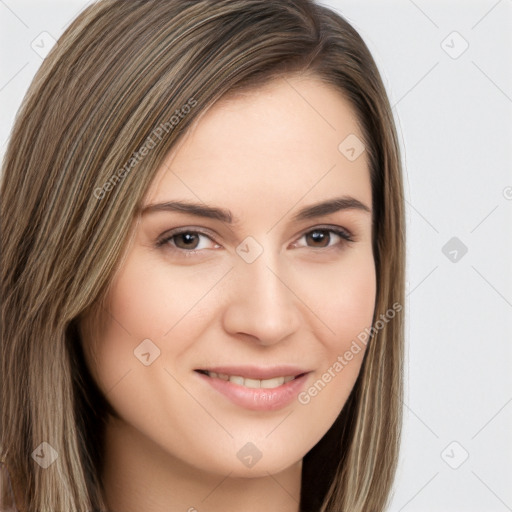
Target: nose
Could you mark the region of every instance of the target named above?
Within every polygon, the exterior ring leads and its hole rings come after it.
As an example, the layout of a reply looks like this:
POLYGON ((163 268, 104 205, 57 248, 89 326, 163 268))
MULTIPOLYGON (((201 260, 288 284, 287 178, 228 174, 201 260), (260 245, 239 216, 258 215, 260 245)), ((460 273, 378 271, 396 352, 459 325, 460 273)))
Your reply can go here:
POLYGON ((293 284, 278 272, 274 263, 270 268, 265 258, 261 257, 252 263, 239 262, 231 273, 230 282, 229 298, 222 316, 224 329, 232 335, 249 337, 262 346, 275 344, 287 338, 298 330, 301 322, 301 315, 298 307, 299 301, 293 290, 293 284))

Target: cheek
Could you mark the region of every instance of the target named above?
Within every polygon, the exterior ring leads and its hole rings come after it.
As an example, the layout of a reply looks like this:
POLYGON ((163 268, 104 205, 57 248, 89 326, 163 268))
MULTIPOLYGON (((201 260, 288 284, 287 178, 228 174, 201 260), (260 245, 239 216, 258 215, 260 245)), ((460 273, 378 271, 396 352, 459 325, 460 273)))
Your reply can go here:
POLYGON ((325 308, 338 339, 337 348, 342 350, 346 344, 347 340, 355 337, 366 328, 371 326, 375 306, 376 288, 376 279, 373 259, 366 264, 354 265, 350 270, 341 273, 338 286, 331 287, 325 308))
POLYGON ((366 349, 366 344, 374 313, 376 290, 376 277, 373 257, 369 251, 358 255, 334 272, 331 270, 324 275, 316 272, 315 277, 319 286, 312 288, 309 282, 309 288, 318 291, 309 294, 308 300, 317 307, 315 311, 325 327, 320 326, 316 333, 323 333, 317 337, 322 342, 323 352, 322 365, 314 375, 308 387, 298 398, 300 403, 307 408, 311 417, 321 418, 325 429, 329 427, 342 409, 358 377, 366 349))
POLYGON ((133 369, 130 381, 142 366, 137 356, 149 352, 151 358, 158 354, 154 366, 170 366, 185 352, 201 332, 215 317, 215 304, 205 299, 229 268, 224 265, 218 265, 209 272, 198 272, 191 267, 173 267, 137 255, 135 251, 126 261, 122 269, 116 276, 107 299, 109 307, 104 324, 101 329, 101 340, 94 340, 88 358, 95 374, 96 373, 104 391, 108 391, 133 369), (155 345, 148 344, 148 339, 155 345))
POLYGON ((376 277, 374 260, 371 250, 362 250, 348 254, 335 265, 302 270, 301 275, 310 276, 307 280, 302 279, 301 292, 307 303, 324 326, 318 333, 326 333, 322 338, 324 347, 329 349, 331 353, 342 350, 362 331, 371 326, 374 310, 376 294, 376 277))
MULTIPOLYGON (((204 298, 220 279, 228 267, 221 265, 212 266, 210 271, 199 272, 191 267, 171 265, 136 255, 128 261, 113 284, 109 302, 113 319, 130 335, 133 341, 148 338, 155 340, 173 337, 172 333, 181 327, 183 321, 190 323, 190 319, 198 316, 205 304, 204 298)), ((173 345, 179 344, 180 339, 173 339, 173 345)))

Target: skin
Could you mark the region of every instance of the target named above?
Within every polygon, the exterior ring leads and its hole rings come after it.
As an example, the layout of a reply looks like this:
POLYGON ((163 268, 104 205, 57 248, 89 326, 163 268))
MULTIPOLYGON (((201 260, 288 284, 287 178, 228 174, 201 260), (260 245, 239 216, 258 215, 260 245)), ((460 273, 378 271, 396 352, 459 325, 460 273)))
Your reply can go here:
POLYGON ((109 510, 116 512, 160 512, 299 511, 302 458, 321 439, 340 413, 358 376, 364 353, 364 348, 306 405, 296 400, 275 411, 252 411, 233 404, 197 376, 194 370, 224 363, 266 365, 292 363, 310 371, 304 389, 311 387, 348 349, 358 334, 371 325, 376 291, 376 281, 372 243, 371 212, 351 208, 296 222, 292 217, 305 206, 343 196, 353 197, 371 209, 372 192, 366 152, 351 162, 337 148, 350 133, 363 138, 353 111, 338 91, 313 76, 293 75, 270 82, 257 90, 224 98, 204 114, 168 156, 148 191, 143 206, 174 200, 200 202, 230 210, 237 223, 232 225, 182 212, 162 211, 142 214, 134 225, 133 237, 113 282, 108 299, 110 313, 97 340, 85 340, 86 359, 94 377, 121 419, 110 419, 106 433, 105 467, 102 476, 109 510), (157 247, 157 241, 181 226, 206 232, 195 242, 197 253, 189 254, 181 236, 157 247), (147 367, 133 353, 143 339, 151 339, 161 354, 147 367), (250 265, 235 250, 250 235, 264 250, 250 265), (250 441, 263 456, 249 469, 237 457, 237 452, 250 441), (331 232, 320 231, 320 241, 310 233, 325 225, 347 229, 354 241, 348 242, 331 232))

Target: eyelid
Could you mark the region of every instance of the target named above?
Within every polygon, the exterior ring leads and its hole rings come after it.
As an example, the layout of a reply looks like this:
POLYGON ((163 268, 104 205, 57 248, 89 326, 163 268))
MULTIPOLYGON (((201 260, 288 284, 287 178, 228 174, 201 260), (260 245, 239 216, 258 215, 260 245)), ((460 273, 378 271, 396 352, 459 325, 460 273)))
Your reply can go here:
MULTIPOLYGON (((342 243, 333 246, 321 247, 309 247, 312 249, 325 250, 355 241, 352 232, 346 228, 338 225, 316 225, 301 231, 298 235, 295 235, 293 245, 306 235, 316 231, 330 231, 342 238, 342 243)), ((167 231, 158 238, 156 244, 158 248, 168 243, 173 237, 183 233, 192 233, 205 236, 211 240, 215 244, 221 246, 215 239, 211 231, 204 228, 193 226, 185 226, 167 231)), ((188 250, 170 246, 177 252, 190 255, 204 251, 204 249, 192 249, 188 250)))
MULTIPOLYGON (((159 247, 165 244, 170 241, 173 237, 183 233, 192 233, 205 236, 211 240, 214 244, 220 245, 214 238, 211 231, 204 228, 193 226, 186 226, 184 227, 177 228, 164 232, 157 240, 156 245, 159 247)), ((198 252, 200 251, 194 249, 187 251, 182 249, 176 248, 177 251, 191 253, 195 251, 198 252)))
POLYGON ((317 225, 302 231, 302 235, 315 231, 322 231, 322 230, 338 232, 343 234, 349 238, 353 238, 353 234, 350 230, 345 227, 337 225, 327 224, 322 225, 317 225))
POLYGON ((314 248, 316 247, 309 247, 312 249, 324 250, 345 244, 346 243, 350 243, 355 241, 354 236, 351 231, 344 227, 337 225, 318 225, 301 232, 301 233, 292 244, 296 244, 300 239, 309 234, 316 231, 327 231, 335 234, 342 239, 342 243, 334 246, 322 247, 314 248))

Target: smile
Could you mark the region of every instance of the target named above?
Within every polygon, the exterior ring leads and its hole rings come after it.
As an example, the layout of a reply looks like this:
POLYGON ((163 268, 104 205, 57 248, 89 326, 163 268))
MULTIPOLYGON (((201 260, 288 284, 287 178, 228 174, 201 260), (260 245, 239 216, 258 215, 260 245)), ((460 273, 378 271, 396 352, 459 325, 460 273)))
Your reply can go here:
POLYGON ((194 371, 202 381, 217 393, 212 396, 215 401, 220 394, 231 403, 238 407, 245 409, 263 411, 272 411, 281 409, 294 402, 299 392, 304 388, 310 372, 302 370, 296 367, 285 366, 269 368, 246 367, 216 367, 210 370, 198 369, 194 371))
POLYGON ((256 389, 258 388, 271 389, 276 388, 295 379, 297 376, 283 376, 266 379, 256 379, 235 375, 229 375, 224 373, 220 373, 204 370, 199 371, 207 375, 211 378, 222 379, 220 380, 228 381, 234 384, 248 388, 256 389))

